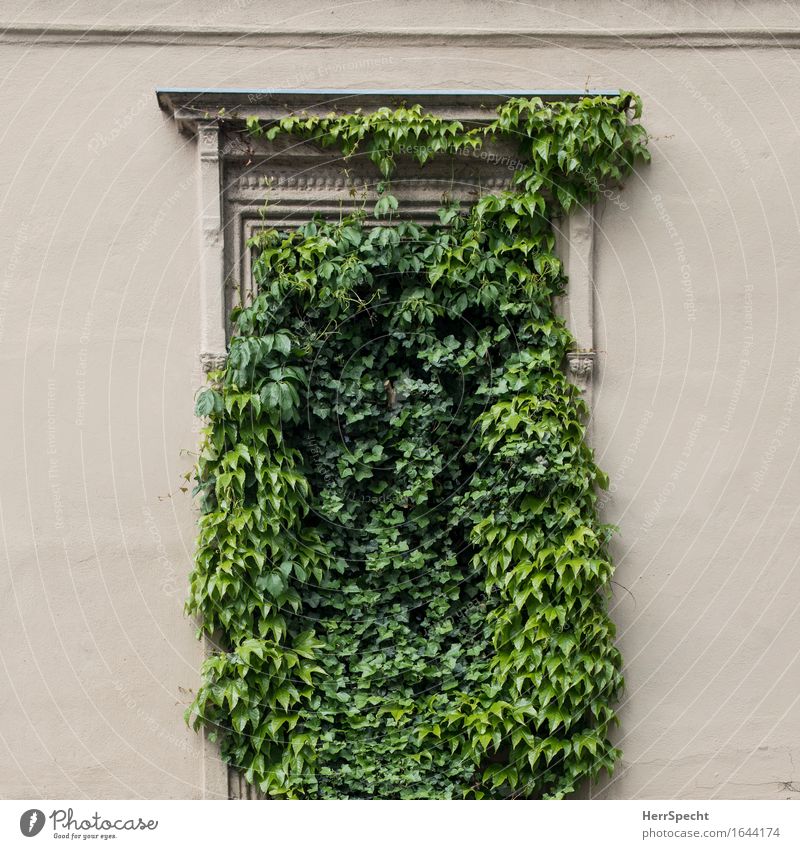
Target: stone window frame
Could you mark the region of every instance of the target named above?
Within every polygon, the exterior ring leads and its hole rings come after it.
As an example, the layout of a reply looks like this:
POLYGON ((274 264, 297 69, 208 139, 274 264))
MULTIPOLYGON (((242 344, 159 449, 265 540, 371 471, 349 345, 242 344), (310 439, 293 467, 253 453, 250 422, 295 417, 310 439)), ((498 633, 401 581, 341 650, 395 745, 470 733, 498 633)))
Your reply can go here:
MULTIPOLYGON (((546 100, 576 99, 588 95, 618 95, 618 91, 414 92, 410 91, 303 91, 166 88, 155 91, 159 107, 174 120, 179 130, 195 140, 199 187, 197 217, 200 223, 199 284, 198 296, 200 305, 199 356, 204 373, 224 365, 230 332, 230 309, 252 296, 254 290, 247 239, 264 227, 298 225, 317 213, 333 215, 375 200, 375 184, 381 179, 374 164, 366 156, 356 156, 345 162, 337 150, 286 137, 271 142, 250 139, 245 132, 245 117, 256 116, 263 120, 276 120, 290 113, 328 114, 332 111, 368 110, 417 102, 427 111, 471 125, 491 121, 497 104, 512 96, 539 96, 546 100)), ((519 157, 513 145, 492 144, 479 151, 452 156, 440 154, 421 167, 410 156, 398 158, 391 191, 400 200, 400 214, 423 223, 434 222, 444 194, 454 200, 473 200, 483 192, 498 191, 508 184, 519 157)), ((594 344, 595 246, 603 203, 599 201, 556 222, 557 247, 568 277, 568 288, 555 307, 566 320, 577 346, 567 355, 569 378, 579 387, 591 411, 596 359, 594 344)), ((205 798, 255 799, 261 797, 242 777, 222 763, 216 747, 204 735, 203 788, 205 798)))

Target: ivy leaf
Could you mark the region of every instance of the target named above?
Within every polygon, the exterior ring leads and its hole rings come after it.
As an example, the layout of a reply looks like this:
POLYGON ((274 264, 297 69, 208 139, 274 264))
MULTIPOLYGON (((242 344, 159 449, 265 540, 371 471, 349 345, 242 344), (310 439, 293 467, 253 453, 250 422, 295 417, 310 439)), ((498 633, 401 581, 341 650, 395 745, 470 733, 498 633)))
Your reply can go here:
POLYGON ((273 572, 264 577, 264 589, 274 598, 279 598, 285 592, 287 584, 285 576, 278 572, 273 572))
POLYGON ((206 389, 200 393, 195 405, 195 415, 199 417, 205 417, 210 415, 215 409, 215 399, 216 393, 211 389, 206 389))

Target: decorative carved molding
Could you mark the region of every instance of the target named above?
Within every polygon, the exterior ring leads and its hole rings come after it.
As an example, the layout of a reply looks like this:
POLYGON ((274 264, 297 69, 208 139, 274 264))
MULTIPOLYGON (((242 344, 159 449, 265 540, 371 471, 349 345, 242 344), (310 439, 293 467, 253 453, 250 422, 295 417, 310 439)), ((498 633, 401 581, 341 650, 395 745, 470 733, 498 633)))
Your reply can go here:
POLYGON ((589 208, 579 208, 572 213, 564 224, 562 238, 561 255, 569 281, 568 296, 562 308, 575 341, 576 350, 567 354, 568 372, 571 379, 580 389, 591 410, 593 397, 592 386, 596 356, 594 346, 595 237, 602 209, 601 203, 589 208))
MULTIPOLYGON (((306 192, 311 191, 323 191, 363 188, 364 184, 360 184, 341 171, 330 170, 322 173, 301 173, 284 169, 271 169, 268 176, 253 170, 235 176, 228 189, 241 193, 255 191, 262 192, 266 189, 294 189, 306 192)), ((502 177, 488 176, 481 183, 482 188, 493 191, 509 185, 510 177, 502 177)), ((372 182, 376 182, 380 179, 376 174, 372 182)), ((395 187, 399 181, 395 180, 395 187)))
POLYGON ((226 350, 226 311, 224 287, 224 242, 222 204, 220 188, 223 159, 220 149, 220 129, 215 121, 202 121, 197 126, 197 145, 201 233, 200 277, 201 341, 200 349, 206 357, 226 350))
POLYGON ((200 355, 200 359, 203 372, 207 374, 212 371, 222 369, 227 359, 227 353, 223 352, 211 352, 203 351, 200 355))
POLYGON ((583 393, 585 392, 592 379, 595 359, 595 351, 573 351, 567 353, 567 359, 570 374, 583 393))
MULTIPOLYGON (((589 95, 618 95, 618 89, 557 91, 547 90, 488 91, 369 91, 261 90, 171 88, 156 90, 159 107, 172 117, 182 131, 191 134, 196 132, 198 124, 222 113, 228 126, 248 116, 256 116, 264 120, 276 120, 288 114, 301 112, 322 115, 337 111, 350 112, 358 108, 369 112, 385 106, 398 106, 411 101, 449 120, 459 120, 472 123, 490 122, 495 116, 495 108, 510 97, 538 96, 545 100, 577 99, 589 95)), ((297 155, 307 151, 308 145, 294 143, 276 142, 272 148, 273 154, 283 149, 297 155)))

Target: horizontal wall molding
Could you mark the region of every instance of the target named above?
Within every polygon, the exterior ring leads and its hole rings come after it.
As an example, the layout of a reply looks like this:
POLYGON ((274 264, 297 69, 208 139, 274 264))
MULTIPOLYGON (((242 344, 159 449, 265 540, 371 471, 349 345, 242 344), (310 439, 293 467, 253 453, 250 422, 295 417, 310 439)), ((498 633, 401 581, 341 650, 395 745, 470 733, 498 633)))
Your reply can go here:
POLYGON ((138 45, 213 46, 239 48, 321 49, 362 48, 384 49, 388 46, 495 49, 556 47, 580 50, 603 49, 663 49, 800 48, 800 28, 660 29, 609 29, 595 28, 544 30, 527 29, 486 30, 457 27, 445 29, 407 28, 372 30, 293 30, 274 28, 158 25, 146 26, 125 25, 103 26, 0 23, 0 42, 34 45, 138 45))

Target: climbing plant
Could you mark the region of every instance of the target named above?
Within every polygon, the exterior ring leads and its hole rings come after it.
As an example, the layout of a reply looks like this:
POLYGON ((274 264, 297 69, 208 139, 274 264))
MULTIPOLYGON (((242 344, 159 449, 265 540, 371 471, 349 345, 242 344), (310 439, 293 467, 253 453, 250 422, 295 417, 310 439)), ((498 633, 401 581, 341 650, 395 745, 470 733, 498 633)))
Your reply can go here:
POLYGON ((610 528, 597 520, 595 488, 607 485, 584 439, 585 404, 562 368, 573 339, 552 304, 567 282, 555 250, 552 220, 626 176, 647 151, 638 98, 624 94, 551 103, 518 97, 502 103, 491 123, 470 127, 425 113, 419 106, 319 117, 294 114, 270 125, 250 119, 248 131, 271 139, 287 133, 372 159, 381 178, 371 227, 364 209, 334 221, 317 219, 290 231, 267 230, 254 238, 256 298, 235 311, 228 361, 197 399, 196 414, 209 419, 196 472, 201 518, 188 609, 221 647, 203 663, 203 682, 187 718, 216 730, 224 759, 269 796, 296 798, 562 798, 583 779, 611 769, 619 754, 608 737, 622 683, 621 662, 607 610, 610 528), (396 158, 407 150, 422 164, 436 153, 457 154, 503 139, 517 142, 522 163, 508 191, 482 196, 469 206, 443 203, 434 227, 402 218, 390 186, 396 158))

